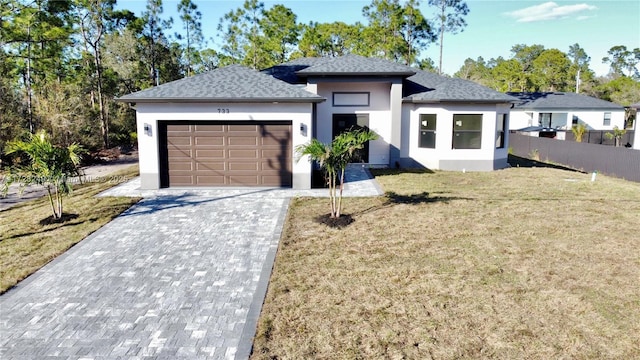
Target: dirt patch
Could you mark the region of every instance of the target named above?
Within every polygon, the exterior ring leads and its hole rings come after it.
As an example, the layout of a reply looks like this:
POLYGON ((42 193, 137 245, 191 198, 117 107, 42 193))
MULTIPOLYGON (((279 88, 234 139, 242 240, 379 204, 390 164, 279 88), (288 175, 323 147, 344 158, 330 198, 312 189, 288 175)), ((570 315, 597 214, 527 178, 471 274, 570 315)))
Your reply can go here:
POLYGON ((83 156, 82 163, 83 166, 87 166, 120 162, 126 161, 132 159, 137 160, 137 151, 132 149, 126 149, 118 147, 108 149, 104 149, 86 154, 83 156))
POLYGON ((64 223, 71 220, 77 219, 79 216, 76 214, 63 213, 61 217, 59 218, 54 218, 53 215, 47 217, 39 221, 39 224, 43 226, 49 225, 56 224, 64 223))
POLYGON ((337 218, 333 217, 332 218, 330 214, 327 214, 316 217, 316 222, 323 224, 330 227, 339 229, 347 227, 355 221, 351 214, 343 214, 337 218))

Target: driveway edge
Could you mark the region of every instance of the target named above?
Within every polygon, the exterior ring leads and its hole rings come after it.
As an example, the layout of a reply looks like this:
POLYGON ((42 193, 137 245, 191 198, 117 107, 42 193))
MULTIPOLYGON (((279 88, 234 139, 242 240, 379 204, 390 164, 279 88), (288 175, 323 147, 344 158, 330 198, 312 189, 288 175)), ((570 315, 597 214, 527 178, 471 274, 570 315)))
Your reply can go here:
POLYGON ((288 199, 283 205, 278 216, 274 233, 273 238, 276 244, 267 253, 256 289, 247 316, 242 332, 235 357, 236 360, 245 360, 249 358, 253 349, 253 341, 256 334, 258 321, 268 288, 269 282, 283 230, 284 224, 290 203, 292 199, 288 199))

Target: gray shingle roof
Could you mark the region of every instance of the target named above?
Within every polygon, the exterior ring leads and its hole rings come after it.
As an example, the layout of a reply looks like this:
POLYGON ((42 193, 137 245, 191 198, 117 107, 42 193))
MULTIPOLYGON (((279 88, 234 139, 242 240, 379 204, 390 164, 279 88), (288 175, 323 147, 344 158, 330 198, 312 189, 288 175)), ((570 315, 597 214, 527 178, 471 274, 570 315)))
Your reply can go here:
POLYGON ((326 100, 322 97, 309 92, 298 86, 290 84, 259 72, 240 65, 233 65, 213 70, 209 72, 178 80, 137 92, 120 97, 117 101, 138 103, 147 102, 275 102, 320 102, 326 100))
POLYGON ((622 106, 611 102, 584 95, 568 92, 537 92, 533 93, 521 92, 509 92, 507 94, 517 97, 520 101, 516 103, 515 108, 518 109, 560 109, 564 110, 575 109, 600 109, 623 110, 622 106))
POLYGON ((640 102, 632 104, 629 107, 637 109, 640 109, 640 102))
POLYGON ((355 75, 362 76, 409 76, 415 74, 415 71, 409 67, 401 64, 378 58, 371 58, 355 55, 346 55, 341 57, 329 58, 320 58, 316 60, 309 61, 309 58, 303 59, 293 63, 292 65, 299 65, 306 62, 309 66, 296 72, 298 76, 351 76, 355 75))
POLYGON ((436 102, 487 102, 491 103, 512 102, 517 99, 475 83, 461 79, 449 78, 425 71, 413 68, 387 60, 353 55, 347 55, 342 57, 330 58, 301 58, 264 70, 263 72, 290 83, 306 84, 305 77, 313 75, 320 76, 352 76, 356 75, 381 76, 400 76, 405 78, 403 88, 404 101, 421 103, 436 102))
POLYGON ((494 103, 513 102, 518 99, 473 82, 457 78, 448 78, 422 70, 416 70, 416 74, 406 79, 405 84, 405 96, 403 100, 407 102, 425 103, 442 102, 481 102, 494 103))

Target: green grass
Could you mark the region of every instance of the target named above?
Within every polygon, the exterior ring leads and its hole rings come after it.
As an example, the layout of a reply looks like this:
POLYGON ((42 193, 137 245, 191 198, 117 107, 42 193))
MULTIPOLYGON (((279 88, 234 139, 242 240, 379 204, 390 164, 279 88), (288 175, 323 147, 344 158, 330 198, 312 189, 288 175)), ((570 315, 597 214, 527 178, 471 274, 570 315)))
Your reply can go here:
POLYGON ((78 216, 64 222, 41 226, 40 221, 52 215, 47 197, 24 202, 0 212, 0 294, 5 292, 13 286, 86 237, 110 221, 139 200, 135 198, 113 197, 95 197, 95 195, 115 185, 107 179, 123 179, 137 176, 137 165, 107 176, 104 181, 88 183, 74 187, 72 194, 63 200, 64 214, 73 214, 78 216))
POLYGON ((314 221, 317 216, 328 212, 327 199, 293 199, 257 330, 252 359, 387 359, 530 358, 627 359, 640 357, 640 248, 639 244, 640 184, 602 176, 590 183, 590 175, 548 168, 513 168, 505 170, 483 173, 377 171, 377 179, 388 195, 380 198, 346 199, 346 210, 356 221, 345 229, 333 229, 314 221))

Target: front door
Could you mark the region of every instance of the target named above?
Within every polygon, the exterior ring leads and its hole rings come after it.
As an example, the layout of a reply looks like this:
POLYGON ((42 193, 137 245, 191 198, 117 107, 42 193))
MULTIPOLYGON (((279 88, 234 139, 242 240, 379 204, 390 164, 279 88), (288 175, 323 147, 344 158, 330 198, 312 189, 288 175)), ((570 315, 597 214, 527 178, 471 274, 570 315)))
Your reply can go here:
MULTIPOLYGON (((369 130, 369 114, 333 114, 333 135, 334 139, 338 135, 347 131, 362 129, 369 130)), ((359 150, 356 155, 357 161, 365 163, 369 163, 369 143, 367 142, 363 149, 359 150)))

